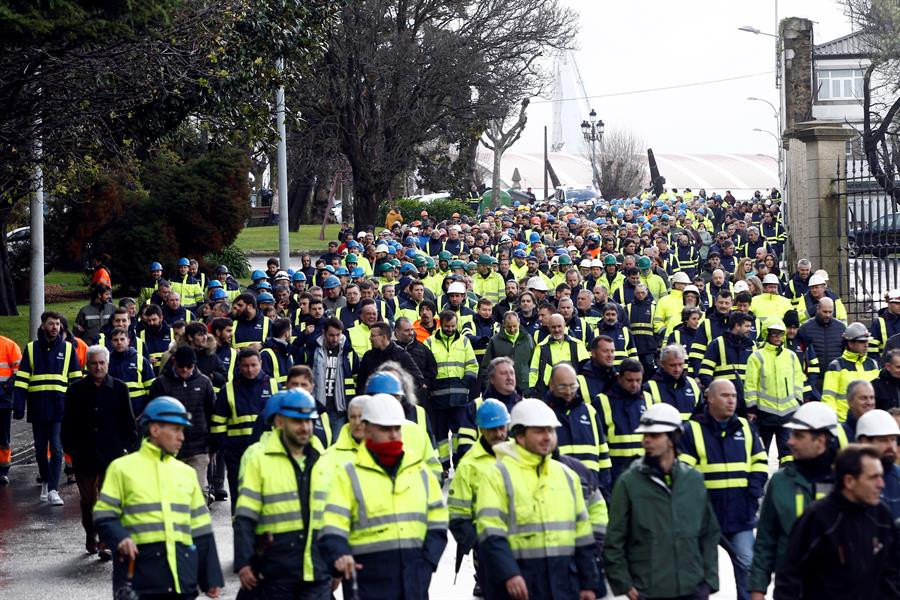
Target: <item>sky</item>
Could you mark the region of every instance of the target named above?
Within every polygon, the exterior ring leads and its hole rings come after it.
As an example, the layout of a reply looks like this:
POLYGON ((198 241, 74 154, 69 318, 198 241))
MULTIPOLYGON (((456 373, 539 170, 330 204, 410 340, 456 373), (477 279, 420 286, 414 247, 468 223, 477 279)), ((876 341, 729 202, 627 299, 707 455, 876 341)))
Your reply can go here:
MULTIPOLYGON (((566 130, 580 136, 579 124, 592 107, 608 129, 618 128, 632 131, 657 153, 713 153, 776 154, 776 140, 769 134, 752 131, 756 128, 776 131, 773 110, 763 102, 746 100, 753 95, 778 105, 778 92, 775 87, 775 38, 737 30, 747 24, 767 33, 776 33, 776 0, 560 0, 581 15, 575 57, 588 95, 597 96, 762 74, 713 84, 594 98, 581 103, 569 101, 563 120, 566 130)), ((777 2, 778 18, 803 17, 814 21, 814 43, 822 43, 850 33, 850 24, 836 0, 781 0, 777 2)), ((519 152, 542 152, 544 124, 552 136, 553 109, 548 97, 532 99, 527 127, 513 149, 519 152)), ((572 84, 565 94, 580 96, 572 84)))

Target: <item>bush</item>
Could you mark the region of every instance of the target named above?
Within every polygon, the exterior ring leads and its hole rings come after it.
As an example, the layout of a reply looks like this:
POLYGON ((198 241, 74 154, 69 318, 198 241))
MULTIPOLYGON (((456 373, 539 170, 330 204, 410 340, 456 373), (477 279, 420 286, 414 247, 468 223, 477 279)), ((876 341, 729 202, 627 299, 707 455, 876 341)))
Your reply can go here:
MULTIPOLYGON (((423 202, 413 199, 402 198, 395 201, 406 223, 419 219, 422 211, 426 209, 430 218, 439 222, 450 219, 453 213, 458 213, 462 216, 474 217, 475 213, 467 202, 455 199, 435 200, 431 202, 423 202)), ((389 209, 389 203, 382 203, 379 209, 376 228, 383 226, 389 209)))
POLYGON ((241 249, 232 244, 222 248, 220 250, 209 253, 204 257, 204 261, 211 272, 217 265, 224 265, 228 268, 231 275, 237 279, 248 277, 250 272, 250 263, 247 254, 241 249))

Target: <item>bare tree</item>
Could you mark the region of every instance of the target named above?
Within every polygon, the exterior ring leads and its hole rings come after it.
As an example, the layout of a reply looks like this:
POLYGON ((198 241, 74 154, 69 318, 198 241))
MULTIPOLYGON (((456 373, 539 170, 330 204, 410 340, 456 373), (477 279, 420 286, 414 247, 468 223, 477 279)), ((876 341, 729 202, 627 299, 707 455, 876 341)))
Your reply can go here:
POLYGON ((610 129, 604 134, 602 148, 598 158, 601 175, 601 192, 604 198, 611 199, 630 197, 636 196, 649 176, 644 154, 645 144, 633 131, 621 129, 610 129))
POLYGON ((511 147, 520 137, 527 122, 526 110, 529 104, 529 98, 525 98, 521 102, 517 118, 505 132, 503 128, 508 118, 491 119, 481 141, 484 146, 493 152, 493 165, 491 191, 491 205, 494 209, 499 206, 501 174, 500 175, 502 157, 505 151, 511 147))
POLYGON ((862 147, 870 172, 878 184, 896 204, 900 202, 900 4, 894 0, 844 0, 845 9, 852 22, 857 26, 859 35, 871 61, 864 74, 863 83, 863 117, 862 147))

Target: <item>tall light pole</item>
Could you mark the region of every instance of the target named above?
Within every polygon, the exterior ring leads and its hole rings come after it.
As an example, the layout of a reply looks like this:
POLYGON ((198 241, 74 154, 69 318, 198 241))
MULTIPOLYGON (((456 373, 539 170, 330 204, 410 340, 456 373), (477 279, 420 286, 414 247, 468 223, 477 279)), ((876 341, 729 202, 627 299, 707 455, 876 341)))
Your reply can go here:
MULTIPOLYGON (((784 192, 784 153, 783 144, 781 136, 781 115, 779 110, 770 101, 760 98, 751 96, 746 99, 749 101, 756 101, 763 102, 771 107, 773 111, 773 115, 776 121, 776 131, 778 134, 776 137, 777 148, 778 180, 780 191, 784 192)), ((764 131, 760 129, 754 129, 754 131, 764 131)))
MULTIPOLYGON (((279 224, 279 260, 280 268, 287 270, 290 260, 289 237, 288 188, 286 145, 285 108, 285 90, 283 85, 278 88, 276 95, 276 119, 279 138, 277 150, 279 224)), ((279 71, 283 70, 283 62, 279 58, 278 65, 279 71)))
POLYGON ((596 190, 600 192, 601 186, 601 177, 597 167, 597 163, 595 145, 596 142, 602 142, 602 138, 604 130, 604 124, 602 120, 597 120, 597 114, 595 110, 591 109, 589 116, 589 120, 582 121, 581 126, 582 131, 585 141, 589 143, 591 151, 591 162, 593 178, 593 184, 596 190))
POLYGON ((33 338, 41 324, 41 316, 45 308, 45 296, 44 275, 45 271, 44 252, 44 210, 42 162, 42 144, 39 137, 34 146, 36 162, 34 169, 34 177, 33 188, 30 199, 30 291, 29 298, 30 306, 28 340, 33 338))

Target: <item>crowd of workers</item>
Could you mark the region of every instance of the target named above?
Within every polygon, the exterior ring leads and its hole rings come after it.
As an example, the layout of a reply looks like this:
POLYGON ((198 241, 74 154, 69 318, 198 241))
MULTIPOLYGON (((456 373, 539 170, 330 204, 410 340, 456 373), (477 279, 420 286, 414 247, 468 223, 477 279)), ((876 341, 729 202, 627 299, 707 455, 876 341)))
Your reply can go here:
POLYGON ((774 598, 900 598, 900 468, 897 455, 900 404, 900 290, 891 291, 869 326, 852 321, 825 273, 801 258, 792 273, 782 270, 786 237, 778 191, 746 201, 684 189, 612 201, 514 203, 472 219, 455 214, 444 222, 391 209, 387 228, 354 232, 346 226, 321 257, 303 256, 296 270, 271 259, 243 288, 224 265, 204 274, 196 260, 181 259, 171 274, 155 261, 137 298, 111 299, 111 273, 97 260, 91 300, 73 319, 48 311, 36 336, 23 350, 0 337, 0 477, 8 484, 10 421, 27 417, 32 426, 43 501, 59 506, 62 463, 79 488, 87 550, 114 561, 113 587, 131 586, 143 598, 217 597, 224 582, 207 506, 230 500, 234 534, 234 564, 243 597, 325 599, 343 583, 344 598, 424 599, 451 532, 457 545, 456 569, 470 551, 476 567, 475 595, 491 599, 592 599, 622 593, 630 599, 706 598, 719 588, 717 547, 724 547, 732 561, 738 598, 763 599, 774 577, 774 598), (781 467, 770 473, 768 455, 773 442, 781 467))

